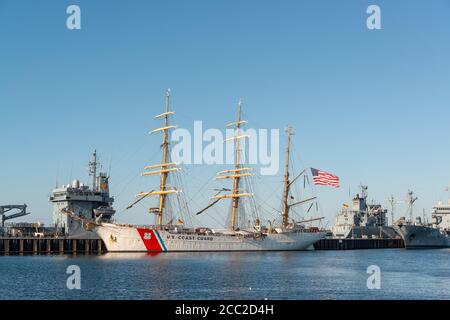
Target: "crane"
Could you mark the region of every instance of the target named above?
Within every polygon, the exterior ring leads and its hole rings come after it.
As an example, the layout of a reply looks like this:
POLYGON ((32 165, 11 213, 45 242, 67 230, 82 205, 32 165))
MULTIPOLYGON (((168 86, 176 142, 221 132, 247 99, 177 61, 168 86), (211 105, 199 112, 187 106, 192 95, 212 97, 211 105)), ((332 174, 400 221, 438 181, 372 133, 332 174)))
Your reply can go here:
POLYGON ((26 212, 27 206, 26 204, 22 205, 8 205, 0 206, 0 213, 1 217, 2 227, 4 227, 5 221, 23 216, 29 215, 30 213, 31 212, 26 212), (20 210, 14 214, 6 215, 6 213, 13 210, 20 210))

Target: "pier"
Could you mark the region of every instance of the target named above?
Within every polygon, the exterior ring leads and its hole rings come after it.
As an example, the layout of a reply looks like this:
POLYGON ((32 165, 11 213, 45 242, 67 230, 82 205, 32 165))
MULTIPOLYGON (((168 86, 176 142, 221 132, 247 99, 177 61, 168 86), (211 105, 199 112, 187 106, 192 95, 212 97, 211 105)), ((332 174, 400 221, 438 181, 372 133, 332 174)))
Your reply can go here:
POLYGON ((314 244, 315 250, 347 250, 370 249, 385 249, 404 248, 404 244, 403 240, 399 238, 397 239, 339 239, 331 239, 324 239, 320 240, 314 244))
MULTIPOLYGON (((0 238, 0 255, 6 255, 11 254, 15 255, 32 254, 100 254, 108 252, 102 240, 96 239, 78 239, 56 238, 27 238, 9 237, 7 238, 0 238)), ((387 249, 404 248, 404 243, 402 239, 323 239, 314 244, 315 250, 347 250, 370 249, 387 249)))
POLYGON ((102 240, 92 239, 78 239, 56 238, 25 238, 9 237, 7 238, 0 238, 0 254, 8 255, 9 254, 19 255, 28 254, 100 254, 106 252, 106 248, 102 240))

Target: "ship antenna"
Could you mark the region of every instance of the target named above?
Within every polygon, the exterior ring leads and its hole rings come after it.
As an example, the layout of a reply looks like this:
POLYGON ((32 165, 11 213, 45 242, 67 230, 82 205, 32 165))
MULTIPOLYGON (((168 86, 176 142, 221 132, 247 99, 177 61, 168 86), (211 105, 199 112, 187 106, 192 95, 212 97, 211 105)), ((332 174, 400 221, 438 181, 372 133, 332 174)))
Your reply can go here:
POLYGON ((89 163, 89 175, 91 175, 93 180, 92 183, 92 190, 95 191, 96 191, 97 187, 96 185, 97 171, 98 165, 97 158, 97 154, 96 150, 94 150, 92 159, 89 163))
POLYGON ((58 188, 59 184, 59 174, 60 164, 58 164, 58 168, 56 173, 55 188, 58 188))
POLYGON ((111 156, 109 164, 108 177, 108 179, 111 175, 112 167, 112 156, 111 156))
POLYGON ((291 144, 292 128, 293 127, 289 126, 286 130, 287 134, 287 143, 285 165, 284 187, 283 198, 282 222, 282 225, 285 229, 288 223, 289 213, 289 208, 288 201, 290 185, 289 178, 289 166, 290 152, 291 144))

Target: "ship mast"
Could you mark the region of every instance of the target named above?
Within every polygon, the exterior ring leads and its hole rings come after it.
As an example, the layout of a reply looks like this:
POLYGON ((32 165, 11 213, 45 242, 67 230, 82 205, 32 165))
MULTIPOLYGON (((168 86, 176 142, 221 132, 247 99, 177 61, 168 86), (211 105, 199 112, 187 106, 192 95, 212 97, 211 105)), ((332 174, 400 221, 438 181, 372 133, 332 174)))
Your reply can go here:
MULTIPOLYGON (((239 203, 239 187, 240 179, 239 175, 235 175, 234 179, 233 188, 233 194, 236 195, 233 199, 232 210, 232 229, 235 230, 236 226, 236 220, 239 203)), ((237 173, 240 165, 240 139, 236 139, 235 146, 235 169, 237 173)), ((236 133, 236 137, 240 135, 241 121, 241 101, 239 101, 237 109, 236 133)))
POLYGON ((169 105, 170 89, 166 90, 165 105, 165 112, 159 115, 155 116, 155 119, 163 118, 163 127, 152 130, 151 133, 162 132, 163 136, 162 150, 163 152, 161 164, 146 166, 145 169, 157 169, 159 170, 145 172, 141 175, 146 176, 160 174, 160 184, 159 191, 141 192, 139 195, 141 199, 148 196, 159 195, 159 204, 158 208, 150 208, 149 211, 155 213, 157 216, 157 227, 162 228, 164 220, 164 213, 166 209, 166 205, 167 195, 177 193, 179 192, 174 189, 167 189, 167 181, 169 172, 179 171, 174 162, 169 162, 169 130, 177 127, 169 124, 169 117, 175 113, 169 110, 169 105))
POLYGON ((285 229, 287 227, 289 215, 289 209, 288 200, 290 187, 289 176, 289 167, 290 151, 291 143, 292 127, 289 126, 286 131, 287 131, 287 134, 288 138, 286 151, 285 168, 284 185, 283 200, 282 221, 282 225, 285 229))
MULTIPOLYGON (((295 182, 302 176, 306 173, 306 169, 302 171, 291 179, 290 178, 290 172, 289 168, 290 160, 291 142, 293 131, 291 126, 288 126, 286 130, 287 134, 287 144, 285 156, 285 169, 283 194, 282 213, 282 228, 286 229, 288 225, 289 219, 289 212, 291 207, 297 206, 317 199, 316 196, 305 199, 289 204, 289 197, 291 186, 295 182)), ((320 220, 324 218, 323 217, 315 219, 309 221, 320 220)), ((307 220, 303 222, 309 222, 307 220)))
POLYGON ((241 135, 241 127, 248 122, 241 119, 241 101, 239 101, 237 108, 237 121, 229 124, 226 126, 229 127, 234 126, 236 134, 232 137, 225 141, 231 140, 235 140, 235 158, 234 169, 222 171, 218 173, 217 180, 222 179, 233 179, 233 185, 232 194, 221 195, 217 195, 212 198, 217 199, 232 199, 232 208, 231 225, 231 229, 234 230, 238 229, 238 217, 239 201, 240 197, 244 197, 253 196, 253 194, 240 192, 240 178, 254 175, 248 172, 252 168, 242 168, 241 163, 240 154, 242 150, 241 149, 240 139, 248 137, 247 135, 241 135))
MULTIPOLYGON (((165 171, 161 172, 160 189, 161 193, 159 196, 159 204, 158 225, 162 227, 163 219, 163 213, 165 206, 166 198, 166 194, 162 192, 165 191, 166 187, 167 178, 168 172, 165 171)), ((163 142, 162 146, 163 150, 163 154, 162 165, 167 165, 168 143, 168 130, 163 130, 163 142)), ((167 90, 165 100, 165 108, 164 123, 164 127, 169 127, 169 103, 170 91, 167 90)))
POLYGON ((413 225, 413 206, 414 202, 419 198, 415 196, 414 195, 413 191, 409 190, 408 193, 408 208, 410 224, 413 225))
POLYGON ((95 191, 97 190, 96 182, 97 178, 97 169, 98 165, 97 160, 97 154, 96 150, 94 150, 92 159, 89 163, 89 173, 92 177, 93 178, 92 185, 92 190, 95 191))

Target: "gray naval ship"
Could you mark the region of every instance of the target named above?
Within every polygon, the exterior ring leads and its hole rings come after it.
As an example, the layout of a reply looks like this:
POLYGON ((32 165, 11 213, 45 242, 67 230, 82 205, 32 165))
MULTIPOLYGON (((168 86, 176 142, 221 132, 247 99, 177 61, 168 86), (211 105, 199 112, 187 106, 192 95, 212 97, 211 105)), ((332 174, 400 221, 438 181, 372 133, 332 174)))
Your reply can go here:
POLYGON ((351 205, 344 204, 336 218, 336 222, 332 229, 333 237, 342 239, 349 238, 357 239, 370 238, 399 238, 393 227, 388 225, 387 216, 386 218, 387 210, 382 205, 374 202, 368 204, 368 187, 363 185, 360 186, 361 192, 353 197, 351 205))
POLYGON ((79 180, 75 180, 70 184, 54 189, 49 199, 53 204, 53 224, 58 234, 69 238, 86 239, 98 239, 100 238, 85 225, 86 221, 110 222, 115 214, 115 211, 112 206, 114 199, 109 193, 109 177, 106 173, 100 172, 97 176, 97 171, 99 167, 97 160, 97 154, 95 150, 92 159, 89 163, 89 174, 92 178, 92 183, 91 187, 82 184, 79 180))
MULTIPOLYGON (((413 221, 412 216, 412 206, 410 206, 410 216, 409 220, 403 218, 396 222, 396 229, 403 239, 406 248, 437 248, 450 247, 450 200, 448 204, 444 204, 440 202, 432 208, 431 216, 432 218, 432 223, 426 223, 421 221, 420 217, 413 221)), ((410 201, 415 200, 410 193, 410 201)))

